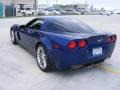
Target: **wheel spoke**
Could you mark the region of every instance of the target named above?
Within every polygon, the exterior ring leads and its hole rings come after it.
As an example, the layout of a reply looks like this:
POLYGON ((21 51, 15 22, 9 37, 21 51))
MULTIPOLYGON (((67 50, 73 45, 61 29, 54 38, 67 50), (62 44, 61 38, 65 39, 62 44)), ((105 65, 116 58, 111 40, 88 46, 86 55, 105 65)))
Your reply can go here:
POLYGON ((11 31, 11 41, 14 42, 14 33, 15 32, 11 31))
POLYGON ((37 51, 37 58, 39 66, 43 69, 45 69, 47 65, 46 60, 47 59, 46 56, 44 49, 41 47, 39 47, 37 51))

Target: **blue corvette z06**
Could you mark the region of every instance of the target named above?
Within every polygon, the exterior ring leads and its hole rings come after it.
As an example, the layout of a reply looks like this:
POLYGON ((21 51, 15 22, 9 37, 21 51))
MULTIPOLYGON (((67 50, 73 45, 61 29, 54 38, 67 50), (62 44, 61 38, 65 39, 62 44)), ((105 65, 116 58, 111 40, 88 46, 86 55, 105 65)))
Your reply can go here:
POLYGON ((13 44, 19 44, 33 54, 37 59, 38 65, 42 71, 46 71, 44 72, 50 71, 54 69, 60 69, 58 70, 65 69, 75 67, 77 66, 103 62, 105 60, 108 58, 110 58, 113 52, 115 46, 116 40, 116 36, 115 34, 107 33, 101 33, 96 30, 93 29, 87 25, 77 20, 69 18, 61 17, 39 17, 41 18, 36 18, 32 20, 25 25, 18 25, 16 24, 11 27, 10 32, 11 40, 13 44))

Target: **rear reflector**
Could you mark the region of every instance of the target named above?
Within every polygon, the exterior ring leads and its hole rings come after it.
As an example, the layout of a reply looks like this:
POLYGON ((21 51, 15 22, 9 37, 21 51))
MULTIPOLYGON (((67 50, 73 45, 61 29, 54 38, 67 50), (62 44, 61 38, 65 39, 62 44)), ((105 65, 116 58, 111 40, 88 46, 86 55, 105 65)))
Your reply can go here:
POLYGON ((80 40, 79 42, 79 46, 80 48, 84 48, 88 45, 87 44, 86 40, 80 40))
POLYGON ((75 49, 77 46, 77 42, 75 41, 70 41, 68 45, 69 48, 71 49, 75 49))
POLYGON ((60 48, 60 45, 56 44, 53 44, 52 47, 57 49, 60 48))

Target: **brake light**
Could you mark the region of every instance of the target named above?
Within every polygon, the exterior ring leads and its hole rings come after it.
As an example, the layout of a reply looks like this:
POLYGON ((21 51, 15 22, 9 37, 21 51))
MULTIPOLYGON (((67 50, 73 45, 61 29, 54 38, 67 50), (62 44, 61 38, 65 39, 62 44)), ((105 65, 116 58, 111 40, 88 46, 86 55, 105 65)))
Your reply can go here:
POLYGON ((111 43, 116 41, 116 35, 113 35, 107 38, 109 39, 107 40, 110 44, 111 43))
POLYGON ((87 44, 86 40, 80 40, 79 42, 79 46, 80 48, 84 48, 88 45, 87 44))
POLYGON ((112 42, 115 42, 116 40, 116 35, 113 35, 112 38, 112 42))
POLYGON ((109 43, 112 42, 112 37, 111 36, 107 38, 109 39, 107 40, 109 43))
POLYGON ((77 46, 77 42, 75 41, 70 41, 68 45, 69 48, 71 49, 75 49, 77 46))

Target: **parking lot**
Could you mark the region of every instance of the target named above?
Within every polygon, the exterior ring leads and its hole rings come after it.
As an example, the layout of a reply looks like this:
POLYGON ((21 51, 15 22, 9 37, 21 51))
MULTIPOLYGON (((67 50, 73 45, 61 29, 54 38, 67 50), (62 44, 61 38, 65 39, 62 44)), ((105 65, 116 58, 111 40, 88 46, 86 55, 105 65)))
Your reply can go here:
POLYGON ((71 70, 57 71, 46 73, 42 72, 37 65, 36 59, 28 52, 18 45, 12 45, 10 38, 9 31, 10 27, 14 24, 24 24, 26 23, 34 17, 19 18, 8 18, 0 19, 0 90, 120 90, 120 53, 120 15, 105 16, 99 15, 78 15, 80 16, 74 15, 76 16, 68 16, 70 17, 79 19, 82 21, 95 28, 105 32, 111 32, 117 34, 117 42, 115 50, 111 58, 105 61, 101 66, 97 67, 86 68, 76 69, 71 70))

